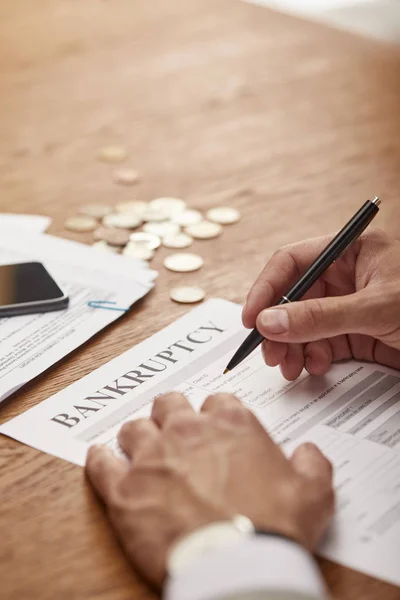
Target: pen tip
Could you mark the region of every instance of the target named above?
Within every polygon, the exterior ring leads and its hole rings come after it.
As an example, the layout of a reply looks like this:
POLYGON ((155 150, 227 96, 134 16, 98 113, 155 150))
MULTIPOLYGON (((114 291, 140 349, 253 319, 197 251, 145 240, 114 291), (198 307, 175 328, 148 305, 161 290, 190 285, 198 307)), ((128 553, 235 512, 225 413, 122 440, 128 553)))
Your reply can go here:
POLYGON ((224 375, 230 372, 228 368, 226 368, 223 373, 223 375, 224 375))

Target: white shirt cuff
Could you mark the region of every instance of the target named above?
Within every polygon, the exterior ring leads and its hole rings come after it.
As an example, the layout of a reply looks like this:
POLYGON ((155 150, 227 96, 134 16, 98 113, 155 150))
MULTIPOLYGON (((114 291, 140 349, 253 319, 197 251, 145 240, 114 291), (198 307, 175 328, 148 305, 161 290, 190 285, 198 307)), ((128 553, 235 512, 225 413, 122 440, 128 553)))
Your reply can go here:
POLYGON ((254 535, 234 545, 224 548, 219 548, 196 560, 174 578, 170 577, 166 584, 164 596, 164 600, 213 600, 263 592, 274 594, 283 593, 290 597, 304 596, 308 598, 322 599, 326 597, 326 589, 316 564, 310 554, 300 546, 288 540, 260 535, 254 535))

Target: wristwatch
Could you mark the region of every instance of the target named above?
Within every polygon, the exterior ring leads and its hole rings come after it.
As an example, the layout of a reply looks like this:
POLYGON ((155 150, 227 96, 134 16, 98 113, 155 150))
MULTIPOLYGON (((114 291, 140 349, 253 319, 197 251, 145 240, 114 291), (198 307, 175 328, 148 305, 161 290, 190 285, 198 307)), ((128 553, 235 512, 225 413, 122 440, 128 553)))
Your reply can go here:
POLYGON ((187 567, 192 561, 206 554, 211 550, 232 545, 256 533, 256 529, 251 520, 247 517, 243 515, 235 515, 231 520, 215 522, 204 526, 186 535, 178 540, 171 548, 167 557, 167 570, 170 576, 174 577, 187 567))

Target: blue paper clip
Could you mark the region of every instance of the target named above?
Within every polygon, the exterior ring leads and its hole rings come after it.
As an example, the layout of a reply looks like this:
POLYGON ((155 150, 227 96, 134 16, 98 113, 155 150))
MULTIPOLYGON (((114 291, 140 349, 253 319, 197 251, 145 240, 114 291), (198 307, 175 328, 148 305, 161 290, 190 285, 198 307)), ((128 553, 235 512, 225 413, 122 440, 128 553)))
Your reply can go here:
POLYGON ((113 306, 104 306, 107 305, 116 305, 116 302, 112 301, 94 300, 88 302, 88 306, 95 309, 100 308, 108 310, 118 311, 122 312, 126 312, 130 309, 129 308, 125 308, 113 306))

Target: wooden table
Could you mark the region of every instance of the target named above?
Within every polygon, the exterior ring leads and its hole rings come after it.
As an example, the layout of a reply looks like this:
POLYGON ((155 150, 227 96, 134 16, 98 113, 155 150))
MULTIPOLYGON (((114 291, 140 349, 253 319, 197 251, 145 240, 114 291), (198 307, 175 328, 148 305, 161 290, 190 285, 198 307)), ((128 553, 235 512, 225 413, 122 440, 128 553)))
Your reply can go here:
MULTIPOLYGON (((115 203, 135 196, 146 199, 162 195, 183 196, 191 206, 203 209, 225 202, 242 210, 242 223, 226 228, 222 238, 193 245, 207 260, 202 272, 183 276, 166 272, 161 266, 165 251, 161 250, 153 262, 161 273, 155 289, 136 309, 12 397, 0 410, 1 420, 6 420, 77 380, 183 314, 187 309, 168 300, 168 287, 181 281, 202 284, 209 294, 240 302, 270 253, 281 245, 336 229, 368 197, 378 192, 385 202, 377 223, 392 234, 398 234, 400 174, 400 54, 398 50, 232 0, 121 0, 88 2, 60 0, 4 0, 0 5, 1 56, 0 85, 0 127, 1 211, 47 214, 53 218, 51 233, 73 238, 63 228, 63 220, 85 202, 115 203), (136 189, 115 186, 108 167, 95 159, 99 146, 120 142, 129 149, 129 163, 140 171, 143 179, 136 189)), ((86 482, 81 469, 2 437, 0 441, 0 597, 8 600, 147 599, 154 597, 129 567, 111 533, 102 510, 86 482)), ((374 600, 400 598, 400 590, 325 561, 320 562, 335 598, 374 600)), ((75 238, 89 243, 90 234, 75 238)))

